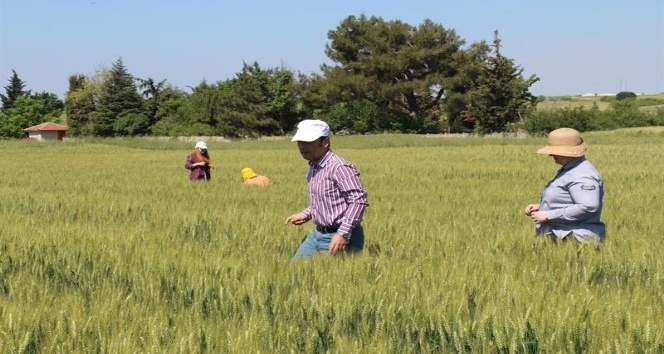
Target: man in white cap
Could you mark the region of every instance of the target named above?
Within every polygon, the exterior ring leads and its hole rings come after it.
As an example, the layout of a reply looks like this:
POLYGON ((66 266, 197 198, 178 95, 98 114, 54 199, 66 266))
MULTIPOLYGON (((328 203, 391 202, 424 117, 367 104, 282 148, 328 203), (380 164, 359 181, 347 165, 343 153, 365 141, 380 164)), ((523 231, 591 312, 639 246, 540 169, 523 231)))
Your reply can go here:
POLYGON ((547 183, 541 194, 540 204, 528 204, 525 209, 525 214, 531 218, 536 225, 536 231, 538 235, 546 235, 555 240, 564 240, 572 235, 578 242, 597 241, 603 241, 605 237, 605 224, 600 221, 602 210, 604 191, 603 179, 600 174, 595 168, 585 157, 586 145, 577 130, 569 128, 561 128, 549 132, 546 146, 539 149, 537 153, 551 156, 555 163, 562 166, 552 180, 547 183))
POLYGON ((358 170, 353 164, 335 154, 330 147, 330 128, 326 123, 320 120, 304 120, 298 124, 298 129, 291 141, 298 143, 299 152, 309 163, 309 169, 307 175, 309 198, 308 206, 301 211, 286 218, 285 224, 301 225, 310 220, 314 220, 315 226, 303 241, 292 259, 309 258, 317 253, 326 253, 334 255, 344 252, 350 252, 362 250, 364 243, 364 235, 361 223, 363 214, 368 205, 367 194, 363 187, 358 170))

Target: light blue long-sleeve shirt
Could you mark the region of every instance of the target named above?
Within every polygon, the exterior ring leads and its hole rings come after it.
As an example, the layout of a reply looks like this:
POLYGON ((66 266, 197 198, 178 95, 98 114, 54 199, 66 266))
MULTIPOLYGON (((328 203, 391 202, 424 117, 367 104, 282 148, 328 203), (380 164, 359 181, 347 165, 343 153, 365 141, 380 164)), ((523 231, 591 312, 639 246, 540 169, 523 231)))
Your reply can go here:
POLYGON ((548 222, 543 224, 537 224, 536 231, 540 234, 551 232, 559 238, 563 238, 572 233, 577 240, 582 242, 594 239, 602 241, 606 232, 604 223, 600 221, 604 194, 603 180, 600 174, 590 162, 585 157, 581 157, 560 168, 555 177, 546 185, 541 194, 539 210, 546 212, 548 222))

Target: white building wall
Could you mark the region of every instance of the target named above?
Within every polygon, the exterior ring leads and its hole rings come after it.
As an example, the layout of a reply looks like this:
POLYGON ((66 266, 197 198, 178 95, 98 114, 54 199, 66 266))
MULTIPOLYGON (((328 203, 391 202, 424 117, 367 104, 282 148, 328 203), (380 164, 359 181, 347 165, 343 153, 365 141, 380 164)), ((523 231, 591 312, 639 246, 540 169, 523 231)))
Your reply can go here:
POLYGON ((56 131, 43 131, 39 132, 29 132, 29 138, 39 140, 39 141, 46 140, 57 140, 58 138, 58 132, 56 131))
POLYGON ((28 138, 42 141, 42 137, 40 132, 29 132, 29 134, 28 138))

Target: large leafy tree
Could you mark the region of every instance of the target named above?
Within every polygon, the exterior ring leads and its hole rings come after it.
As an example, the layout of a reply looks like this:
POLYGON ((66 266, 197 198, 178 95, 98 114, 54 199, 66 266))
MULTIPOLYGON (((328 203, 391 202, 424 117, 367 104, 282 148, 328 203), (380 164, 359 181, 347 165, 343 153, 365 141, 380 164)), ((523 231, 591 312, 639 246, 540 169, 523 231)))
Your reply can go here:
POLYGON ((210 84, 204 80, 197 86, 192 88, 192 92, 185 103, 178 110, 178 123, 179 129, 186 128, 185 133, 195 135, 206 135, 219 134, 216 130, 219 120, 219 114, 221 103, 220 92, 226 89, 223 84, 210 84))
POLYGON ((90 116, 95 110, 95 92, 90 80, 83 75, 71 75, 69 78, 69 89, 65 96, 65 111, 67 119, 67 123, 69 128, 68 134, 75 136, 82 135, 88 135, 92 133, 91 120, 90 116))
POLYGON ((476 81, 475 86, 469 93, 469 115, 476 119, 477 129, 480 133, 503 132, 508 124, 519 121, 523 114, 534 108, 537 99, 529 92, 529 88, 540 79, 535 74, 526 79, 522 78, 523 68, 515 64, 513 60, 502 55, 501 50, 501 43, 496 30, 492 47, 493 53, 487 59, 485 64, 476 81))
POLYGON ((42 118, 43 121, 59 121, 64 108, 64 103, 55 94, 43 91, 45 92, 35 93, 31 94, 30 97, 35 100, 40 101, 43 105, 45 113, 42 118))
POLYGON ((148 119, 148 125, 152 126, 158 119, 157 115, 161 98, 162 100, 161 94, 167 86, 166 79, 156 82, 151 78, 144 79, 138 78, 137 80, 139 83, 138 87, 141 91, 142 96, 146 99, 145 103, 146 105, 146 115, 148 119))
POLYGON ((96 107, 96 111, 91 114, 94 135, 103 136, 126 135, 137 135, 147 133, 149 127, 146 115, 145 116, 143 99, 139 93, 133 78, 125 67, 121 58, 114 62, 108 78, 103 83, 96 107))
POLYGON ((189 106, 190 94, 171 86, 166 86, 159 94, 159 98, 156 115, 156 122, 150 128, 150 134, 167 136, 188 135, 193 135, 198 134, 191 131, 188 117, 184 114, 185 108, 189 106))
POLYGON ((459 61, 457 73, 447 84, 447 90, 442 107, 442 115, 446 121, 444 125, 445 131, 450 133, 455 132, 472 132, 475 127, 475 119, 468 109, 469 103, 469 94, 478 84, 479 77, 483 73, 490 54, 490 48, 484 40, 471 45, 468 49, 464 50, 459 61))
POLYGON ((220 119, 219 126, 221 134, 235 137, 258 135, 277 130, 278 122, 267 115, 268 109, 267 94, 269 78, 268 72, 261 69, 257 62, 252 65, 243 62, 242 72, 236 73, 236 77, 225 82, 225 89, 221 92, 220 119))
MULTIPOLYGON (((297 88, 293 73, 284 69, 261 69, 257 62, 250 64, 244 63, 241 71, 234 78, 212 84, 203 82, 194 88, 189 100, 178 112, 180 123, 170 124, 172 128, 181 130, 182 122, 188 122, 193 134, 217 134, 233 137, 256 136, 281 134, 292 129, 303 114, 298 103, 297 88)), ((166 127, 166 123, 160 123, 157 128, 160 132, 166 127)))
POLYGON ((228 89, 222 92, 222 100, 220 122, 221 133, 232 136, 255 135, 268 135, 283 134, 293 128, 302 114, 299 110, 298 105, 296 83, 293 73, 287 69, 279 68, 262 69, 255 61, 252 66, 244 62, 242 71, 233 79, 228 82, 228 89))
POLYGON ((326 47, 326 54, 337 66, 323 66, 323 72, 329 84, 334 86, 337 90, 326 90, 331 100, 346 100, 367 99, 391 115, 408 120, 406 129, 422 131, 429 120, 439 120, 439 105, 445 95, 447 82, 456 75, 458 66, 457 61, 461 59, 463 40, 453 31, 426 19, 418 28, 398 21, 385 21, 378 17, 367 17, 363 15, 359 17, 349 16, 335 30, 328 33, 329 43, 326 47))
POLYGON ((6 119, 0 127, 0 136, 15 138, 20 138, 25 136, 24 128, 48 121, 59 121, 61 115, 63 110, 63 102, 59 100, 55 94, 43 92, 43 93, 19 96, 13 103, 12 107, 4 111, 6 114, 6 119))
POLYGON ((265 84, 264 91, 267 107, 266 116, 278 122, 278 132, 269 131, 266 133, 276 133, 283 134, 293 129, 299 120, 301 120, 305 114, 299 100, 297 91, 298 85, 293 72, 284 68, 267 69, 267 74, 268 80, 265 84))
MULTIPOLYGON (((363 133, 375 131, 393 130, 393 123, 383 107, 379 107, 376 103, 367 98, 344 96, 344 92, 340 88, 341 78, 333 84, 329 76, 315 74, 310 76, 301 75, 298 79, 299 95, 298 99, 301 104, 303 113, 307 112, 310 116, 326 120, 333 131, 344 131, 352 133, 363 133)), ((332 70, 327 72, 332 75, 332 70)))
POLYGON ((5 94, 0 94, 0 98, 2 102, 2 109, 9 109, 13 106, 15 101, 20 97, 29 95, 30 91, 25 90, 26 85, 24 81, 20 79, 18 75, 15 70, 12 70, 12 75, 9 80, 9 84, 5 88, 5 94))

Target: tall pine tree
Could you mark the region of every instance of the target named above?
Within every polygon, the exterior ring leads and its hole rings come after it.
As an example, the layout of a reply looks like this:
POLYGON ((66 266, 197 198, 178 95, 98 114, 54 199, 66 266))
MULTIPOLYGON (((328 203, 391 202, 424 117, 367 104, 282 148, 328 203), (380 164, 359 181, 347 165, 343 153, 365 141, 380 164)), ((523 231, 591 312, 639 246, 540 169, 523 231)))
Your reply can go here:
POLYGON ((22 96, 28 96, 30 93, 30 91, 25 91, 25 82, 19 78, 15 70, 12 70, 12 76, 9 80, 9 85, 4 87, 5 89, 6 95, 0 94, 0 96, 2 103, 2 108, 6 110, 12 108, 16 99, 22 96))
POLYGON ((128 72, 120 57, 118 60, 114 62, 109 76, 103 83, 95 113, 91 114, 93 126, 93 133, 99 136, 106 137, 124 134, 123 128, 128 125, 136 122, 128 122, 127 119, 134 121, 145 119, 143 99, 139 93, 135 84, 134 79, 128 72))
POLYGON ((519 121, 522 113, 534 107, 537 99, 529 91, 530 87, 540 79, 535 75, 531 75, 527 80, 522 77, 523 68, 515 64, 513 60, 502 55, 500 51, 501 43, 498 37, 498 31, 494 31, 493 56, 489 56, 483 69, 480 73, 474 88, 469 93, 469 113, 476 118, 476 129, 481 133, 503 132, 509 123, 513 123, 519 121))

